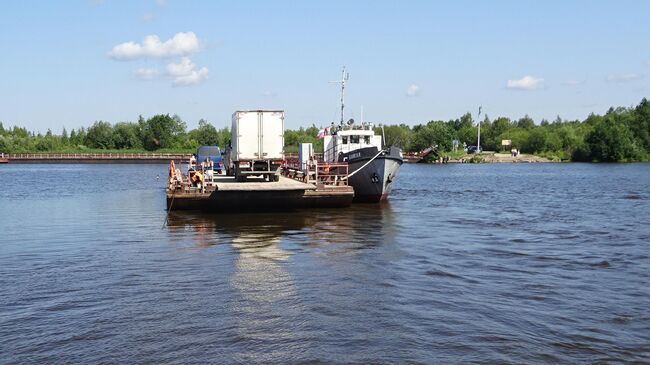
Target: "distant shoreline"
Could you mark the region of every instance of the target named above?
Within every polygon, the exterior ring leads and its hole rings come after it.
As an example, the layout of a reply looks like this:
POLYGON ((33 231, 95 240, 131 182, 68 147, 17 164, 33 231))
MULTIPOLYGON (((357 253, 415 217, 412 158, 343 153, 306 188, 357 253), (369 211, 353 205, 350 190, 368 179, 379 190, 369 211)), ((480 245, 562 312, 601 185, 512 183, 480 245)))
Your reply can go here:
MULTIPOLYGON (((27 153, 4 155, 8 162, 14 164, 163 164, 173 160, 177 163, 185 162, 192 153, 126 153, 27 153)), ((453 158, 444 156, 430 161, 422 161, 419 163, 432 164, 439 164, 488 163, 550 163, 571 162, 569 161, 555 161, 539 156, 525 154, 521 154, 515 157, 510 154, 504 153, 492 153, 488 152, 479 154, 469 154, 453 158)))
POLYGON ((445 159, 445 155, 430 162, 424 162, 431 164, 439 164, 456 163, 460 164, 467 163, 552 163, 571 162, 569 161, 563 161, 553 160, 539 156, 527 154, 521 154, 514 156, 508 153, 495 153, 487 152, 489 153, 472 154, 468 154, 455 158, 449 158, 445 159))

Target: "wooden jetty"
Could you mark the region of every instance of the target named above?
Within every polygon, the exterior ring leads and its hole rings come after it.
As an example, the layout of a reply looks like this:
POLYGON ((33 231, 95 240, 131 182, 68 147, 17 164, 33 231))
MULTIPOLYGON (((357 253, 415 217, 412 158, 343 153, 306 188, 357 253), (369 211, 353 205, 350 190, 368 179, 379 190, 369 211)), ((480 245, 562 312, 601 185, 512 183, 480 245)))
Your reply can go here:
POLYGON ((4 154, 4 158, 11 163, 22 163, 41 164, 45 163, 52 164, 84 163, 95 164, 150 164, 167 163, 171 160, 179 163, 188 160, 191 154, 173 153, 22 153, 20 154, 4 154))

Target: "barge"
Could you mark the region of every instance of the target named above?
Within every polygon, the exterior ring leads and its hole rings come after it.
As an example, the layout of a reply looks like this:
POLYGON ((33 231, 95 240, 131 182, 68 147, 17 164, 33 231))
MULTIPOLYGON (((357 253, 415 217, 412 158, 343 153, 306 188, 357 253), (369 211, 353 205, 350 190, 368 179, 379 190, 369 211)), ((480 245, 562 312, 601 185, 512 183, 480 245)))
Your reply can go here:
POLYGON ((286 164, 282 168, 282 175, 275 181, 251 176, 244 182, 237 181, 234 176, 215 174, 203 174, 190 171, 187 175, 182 175, 171 162, 169 183, 166 192, 166 202, 167 210, 197 210, 223 213, 253 211, 290 210, 304 208, 341 208, 350 206, 354 197, 354 189, 347 184, 347 165, 314 164, 310 171, 297 170, 286 164))
POLYGON ((214 150, 215 154, 203 156, 199 151, 190 157, 186 175, 177 169, 174 160, 170 161, 168 182, 166 192, 166 203, 168 212, 175 210, 199 210, 217 212, 288 210, 302 208, 337 208, 350 206, 355 196, 354 188, 348 184, 348 163, 326 163, 315 158, 311 144, 301 144, 301 150, 309 153, 301 153, 298 160, 287 161, 284 154, 284 111, 252 110, 250 111, 238 111, 233 114, 232 137, 226 149, 223 166, 217 145, 200 147, 214 150))

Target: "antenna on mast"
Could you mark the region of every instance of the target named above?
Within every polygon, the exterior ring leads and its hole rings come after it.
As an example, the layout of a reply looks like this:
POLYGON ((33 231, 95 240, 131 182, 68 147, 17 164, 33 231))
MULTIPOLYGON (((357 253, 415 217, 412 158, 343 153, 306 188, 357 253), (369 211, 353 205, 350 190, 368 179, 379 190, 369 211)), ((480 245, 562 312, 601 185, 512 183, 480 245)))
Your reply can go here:
POLYGON ((341 86, 341 117, 340 122, 342 126, 344 122, 344 105, 345 85, 346 83, 349 79, 349 73, 346 73, 345 68, 345 66, 343 66, 342 71, 342 77, 340 81, 330 81, 330 83, 334 83, 342 85, 341 86))

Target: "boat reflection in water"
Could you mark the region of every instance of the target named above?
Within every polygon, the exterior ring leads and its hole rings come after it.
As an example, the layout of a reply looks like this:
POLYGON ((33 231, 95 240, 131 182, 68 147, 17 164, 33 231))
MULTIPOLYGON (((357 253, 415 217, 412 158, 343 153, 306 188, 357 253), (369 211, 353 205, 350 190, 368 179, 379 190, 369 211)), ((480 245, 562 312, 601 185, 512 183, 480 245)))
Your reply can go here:
POLYGON ((291 255, 285 248, 294 251, 301 247, 319 247, 324 250, 358 249, 369 248, 392 241, 397 228, 393 223, 393 212, 389 203, 378 205, 359 205, 337 210, 329 209, 286 212, 272 212, 225 215, 186 211, 170 212, 167 227, 172 234, 185 238, 190 231, 197 247, 208 247, 220 244, 228 244, 241 255, 283 261, 291 255))
POLYGON ((369 280, 386 281, 385 263, 393 258, 373 248, 393 244, 394 225, 389 203, 336 210, 315 210, 281 213, 267 213, 220 215, 184 212, 171 212, 169 218, 169 232, 180 240, 191 237, 197 248, 215 248, 215 263, 226 266, 218 268, 226 275, 217 285, 226 285, 228 294, 221 298, 229 338, 238 343, 254 343, 260 346, 274 349, 261 358, 259 348, 241 348, 235 356, 237 362, 279 362, 289 357, 307 362, 314 345, 306 340, 315 336, 314 329, 346 326, 328 315, 330 310, 342 313, 371 303, 373 308, 378 308, 395 294, 384 285, 371 285, 360 291, 355 284, 362 276, 366 285, 369 280), (337 284, 322 285, 324 277, 337 284), (296 358, 296 354, 303 354, 304 358, 296 358), (366 261, 381 263, 369 265, 366 261))

